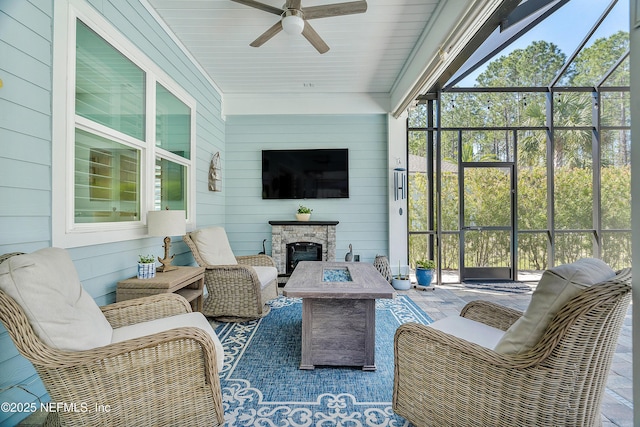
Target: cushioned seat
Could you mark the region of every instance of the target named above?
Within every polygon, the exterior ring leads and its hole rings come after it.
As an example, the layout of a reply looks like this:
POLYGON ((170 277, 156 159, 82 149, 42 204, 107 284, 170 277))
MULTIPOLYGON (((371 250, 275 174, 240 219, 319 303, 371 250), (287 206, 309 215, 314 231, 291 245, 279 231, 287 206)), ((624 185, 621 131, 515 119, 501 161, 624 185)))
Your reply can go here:
POLYGON ((272 258, 263 254, 236 257, 233 253, 224 228, 220 227, 208 227, 186 234, 183 239, 191 250, 196 261, 201 267, 205 267, 205 283, 208 293, 203 304, 203 313, 220 321, 244 321, 262 317, 269 312, 269 306, 265 303, 277 296, 277 277, 278 273, 272 258))
POLYGON ((614 273, 602 260, 584 259, 573 263, 552 268, 544 272, 525 313, 483 301, 473 301, 466 305, 459 316, 443 319, 428 326, 412 323, 401 325, 395 335, 395 365, 393 410, 416 426, 474 426, 481 425, 504 426, 596 426, 601 424, 600 410, 603 394, 620 330, 631 298, 631 268, 614 273))
POLYGON ((221 393, 218 372, 222 368, 224 356, 221 344, 207 320, 201 313, 192 313, 189 303, 178 294, 162 294, 99 307, 81 285, 71 258, 64 249, 46 248, 30 254, 11 254, 0 257, 0 317, 20 353, 34 365, 53 402, 86 403, 89 407, 109 405, 108 412, 84 411, 62 411, 48 413, 47 425, 85 425, 98 426, 137 425, 142 422, 148 425, 188 425, 219 426, 224 424, 221 393), (188 396, 188 399, 173 399, 167 404, 167 396, 188 396))
POLYGON ((116 343, 131 340, 136 338, 148 336, 165 331, 178 328, 189 327, 193 327, 201 329, 207 333, 211 338, 215 346, 217 366, 218 371, 223 370, 224 360, 224 353, 222 345, 211 326, 202 313, 195 313, 191 312, 138 323, 113 329, 111 343, 116 343))
POLYGON ((505 333, 503 330, 459 316, 449 316, 428 325, 429 327, 454 336, 472 343, 477 344, 488 349, 494 349, 505 333))

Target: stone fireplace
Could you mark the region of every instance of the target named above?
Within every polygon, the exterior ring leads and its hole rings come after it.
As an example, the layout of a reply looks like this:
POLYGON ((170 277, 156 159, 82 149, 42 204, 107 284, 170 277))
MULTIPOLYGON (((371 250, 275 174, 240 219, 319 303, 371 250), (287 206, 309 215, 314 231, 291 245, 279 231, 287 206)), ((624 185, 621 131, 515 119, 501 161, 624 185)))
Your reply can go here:
MULTIPOLYGON (((339 221, 268 221, 272 228, 272 257, 275 261, 279 276, 286 278, 290 273, 287 272, 287 258, 288 250, 287 245, 289 245, 289 252, 295 243, 302 244, 318 249, 316 245, 308 245, 309 243, 321 246, 321 260, 326 261, 335 261, 336 241, 336 226, 339 221)), ((308 248, 304 251, 309 252, 308 248)))

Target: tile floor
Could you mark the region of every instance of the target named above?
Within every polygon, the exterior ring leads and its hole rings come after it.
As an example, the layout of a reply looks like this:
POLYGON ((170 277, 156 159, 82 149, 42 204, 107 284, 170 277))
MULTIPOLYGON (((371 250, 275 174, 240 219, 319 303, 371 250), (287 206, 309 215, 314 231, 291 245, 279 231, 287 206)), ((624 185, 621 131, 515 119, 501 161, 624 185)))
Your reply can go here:
MULTIPOLYGON (((631 308, 630 306, 619 340, 609 377, 602 407, 603 427, 633 427, 632 379, 631 308)), ((531 297, 531 293, 515 293, 481 290, 471 290, 459 284, 450 283, 435 286, 429 291, 414 289, 399 292, 407 295, 435 320, 448 316, 457 315, 467 302, 478 299, 489 300, 505 306, 524 311, 528 305, 531 297)), ((42 425, 43 418, 41 414, 35 414, 22 422, 21 426, 35 427, 42 425)))

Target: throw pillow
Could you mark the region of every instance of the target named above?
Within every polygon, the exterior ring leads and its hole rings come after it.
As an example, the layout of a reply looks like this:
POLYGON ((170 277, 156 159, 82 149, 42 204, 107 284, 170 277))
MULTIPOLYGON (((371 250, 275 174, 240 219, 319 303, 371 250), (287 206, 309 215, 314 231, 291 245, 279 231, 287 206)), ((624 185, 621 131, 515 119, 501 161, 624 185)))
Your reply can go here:
POLYGON ((518 354, 528 351, 539 341, 551 320, 560 309, 571 299, 577 295, 585 288, 605 281, 613 277, 615 273, 608 265, 599 259, 591 258, 585 258, 572 263, 554 267, 545 271, 532 296, 531 302, 521 318, 516 321, 506 332, 495 348, 496 352, 507 354, 518 354))
POLYGON ((220 227, 210 227, 198 230, 191 233, 191 238, 197 247, 201 257, 208 265, 236 265, 237 261, 232 251, 224 228, 220 227))
POLYGON ((35 332, 43 342, 50 346, 61 350, 78 351, 90 349, 110 344, 112 336, 112 328, 91 296, 83 289, 72 260, 64 249, 56 248, 45 248, 32 253, 12 257, 0 264, 0 288, 21 306, 35 332))

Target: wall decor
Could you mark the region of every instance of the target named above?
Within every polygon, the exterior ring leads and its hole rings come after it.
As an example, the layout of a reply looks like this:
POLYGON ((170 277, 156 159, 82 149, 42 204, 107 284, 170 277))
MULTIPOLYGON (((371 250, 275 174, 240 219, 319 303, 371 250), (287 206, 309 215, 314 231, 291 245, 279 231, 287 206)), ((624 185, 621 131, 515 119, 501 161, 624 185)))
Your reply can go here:
POLYGON ((216 152, 212 157, 210 163, 208 178, 208 188, 210 191, 219 192, 222 190, 222 179, 220 161, 220 153, 216 152))
POLYGON ((407 182, 406 173, 406 169, 401 167, 394 168, 394 200, 400 200, 406 198, 406 190, 407 182))

